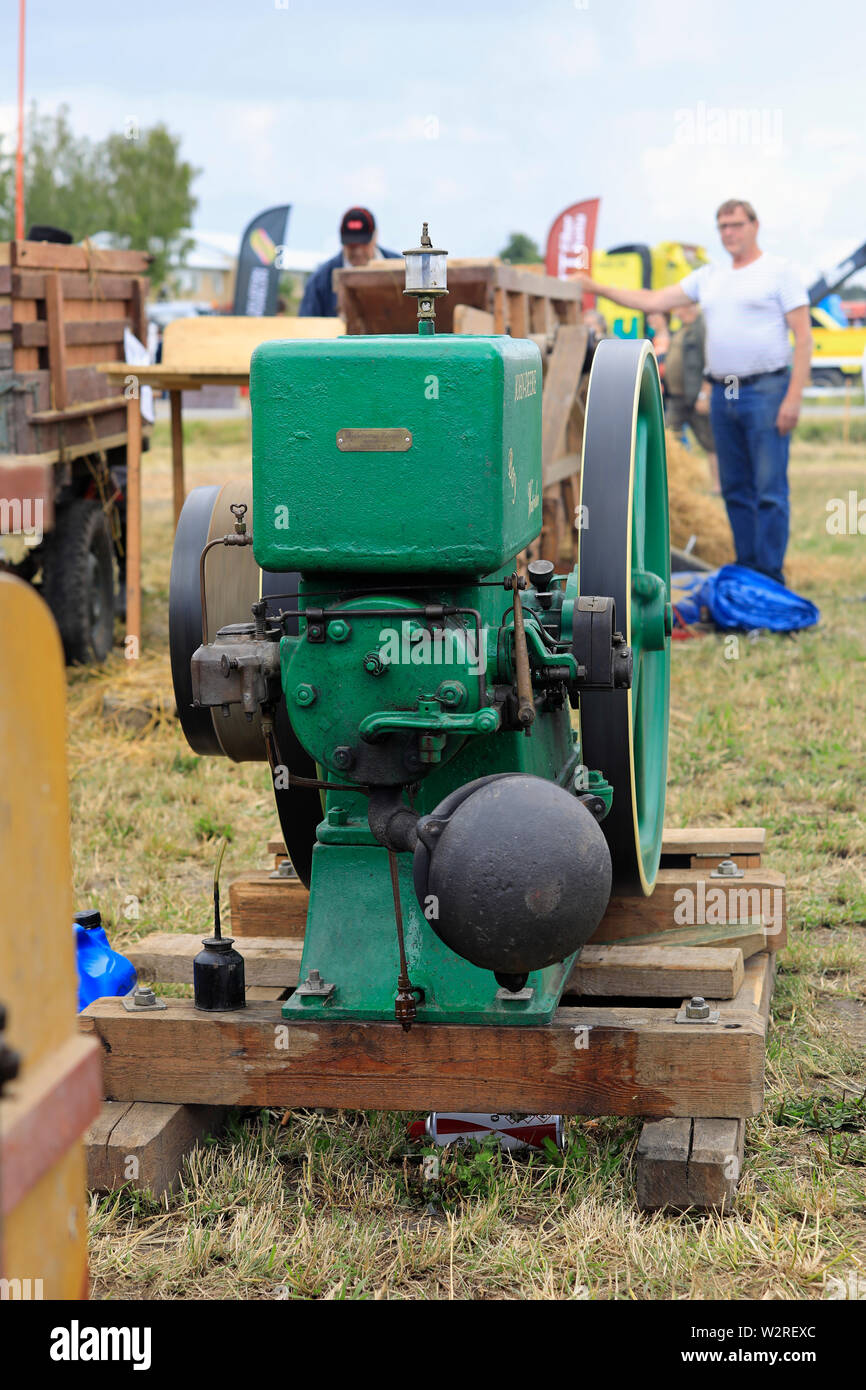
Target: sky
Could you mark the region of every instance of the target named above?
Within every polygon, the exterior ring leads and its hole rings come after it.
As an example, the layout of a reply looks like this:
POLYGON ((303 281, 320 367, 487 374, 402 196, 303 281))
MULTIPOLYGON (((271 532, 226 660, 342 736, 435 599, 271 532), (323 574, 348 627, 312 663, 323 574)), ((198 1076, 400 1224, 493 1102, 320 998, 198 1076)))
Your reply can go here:
MULTIPOLYGON (((258 210, 285 201, 293 205, 287 241, 293 248, 333 253, 340 215, 352 203, 371 207, 383 245, 398 251, 417 242, 422 219, 452 256, 496 255, 513 231, 525 231, 543 246, 556 213, 582 197, 601 196, 597 246, 669 239, 695 241, 721 257, 714 227, 714 209, 729 196, 751 199, 759 214, 763 249, 788 256, 811 278, 866 241, 866 84, 862 77, 866 16, 865 0, 837 0, 824 11, 802 0, 438 0, 425 4, 335 0, 150 0, 143 8, 110 0, 28 0, 26 94, 45 112, 67 103, 75 132, 99 138, 133 120, 143 128, 161 120, 182 139, 182 154, 199 168, 195 228, 239 234, 258 210)), ((0 133, 13 140, 16 124, 17 0, 0 0, 0 133)))

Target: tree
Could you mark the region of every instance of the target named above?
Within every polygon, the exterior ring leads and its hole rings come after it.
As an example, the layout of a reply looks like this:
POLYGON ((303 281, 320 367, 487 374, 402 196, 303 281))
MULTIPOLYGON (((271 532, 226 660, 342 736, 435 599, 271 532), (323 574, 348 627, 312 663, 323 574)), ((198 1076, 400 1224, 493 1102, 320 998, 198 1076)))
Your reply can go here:
MULTIPOLYGON (((53 115, 41 116, 33 106, 26 127, 24 177, 26 225, 47 224, 66 229, 76 242, 99 233, 109 233, 118 246, 149 251, 154 258, 151 273, 152 288, 158 289, 167 276, 169 261, 180 264, 192 243, 179 235, 189 225, 197 204, 190 187, 200 171, 179 157, 180 138, 172 135, 162 123, 142 132, 132 126, 97 143, 74 135, 65 105, 53 115)), ((0 240, 14 237, 14 156, 6 155, 0 162, 0 240)))
MULTIPOLYGON (((24 158, 25 228, 35 224, 47 224, 66 229, 76 241, 104 228, 104 219, 107 213, 104 182, 99 169, 98 149, 87 138, 75 138, 68 120, 68 108, 62 106, 55 115, 40 116, 33 104, 26 124, 24 158)), ((9 174, 11 196, 0 212, 0 235, 5 239, 15 236, 14 189, 14 154, 9 154, 4 161, 4 171, 9 174)))
POLYGON ((543 258, 535 241, 526 234, 518 232, 512 232, 507 246, 499 253, 500 259, 507 263, 514 264, 531 264, 543 262, 543 258))
POLYGON ((111 231, 126 246, 149 251, 154 258, 151 270, 152 282, 156 288, 165 280, 170 262, 181 264, 193 241, 179 236, 183 229, 189 227, 197 202, 191 193, 191 184, 201 171, 179 158, 180 138, 173 136, 162 123, 146 131, 110 135, 104 143, 103 152, 111 202, 110 214, 105 229, 111 231))

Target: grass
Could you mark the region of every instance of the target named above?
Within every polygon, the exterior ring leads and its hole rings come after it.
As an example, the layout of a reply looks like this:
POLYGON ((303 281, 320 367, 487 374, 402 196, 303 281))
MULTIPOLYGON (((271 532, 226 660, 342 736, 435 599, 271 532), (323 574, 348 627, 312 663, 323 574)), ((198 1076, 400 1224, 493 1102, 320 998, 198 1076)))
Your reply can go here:
MULTIPOLYGON (((768 1049, 766 1108, 747 1125, 746 1162, 735 1212, 721 1216, 639 1214, 634 1205, 634 1155, 640 1124, 623 1118, 569 1119, 565 1155, 510 1155, 488 1147, 441 1154, 439 1178, 424 1181, 421 1146, 406 1142, 406 1115, 299 1110, 236 1115, 227 1134, 196 1151, 186 1165, 182 1190, 159 1203, 128 1189, 91 1200, 91 1269, 94 1297, 195 1298, 821 1299, 839 1284, 859 1292, 866 1286, 866 1135, 863 1056, 866 1034, 866 825, 861 815, 866 778, 866 538, 827 535, 826 502, 862 485, 862 450, 806 441, 799 435, 792 452, 793 518, 789 582, 821 607, 821 626, 793 637, 706 637, 675 645, 668 824, 763 824, 769 832, 765 864, 788 874, 789 945, 780 960, 768 1049)), ((158 426, 145 466, 144 555, 145 655, 134 665, 115 652, 101 669, 69 672, 70 773, 76 906, 99 906, 120 949, 152 930, 207 930, 216 837, 231 830, 222 879, 267 863, 263 847, 276 828, 265 767, 197 757, 188 750, 174 720, 167 652, 166 607, 171 536, 170 477, 165 430, 158 426), (145 711, 143 727, 134 730, 110 712, 120 702, 145 711)), ((189 486, 242 474, 250 463, 246 421, 195 422, 187 435, 189 486)))

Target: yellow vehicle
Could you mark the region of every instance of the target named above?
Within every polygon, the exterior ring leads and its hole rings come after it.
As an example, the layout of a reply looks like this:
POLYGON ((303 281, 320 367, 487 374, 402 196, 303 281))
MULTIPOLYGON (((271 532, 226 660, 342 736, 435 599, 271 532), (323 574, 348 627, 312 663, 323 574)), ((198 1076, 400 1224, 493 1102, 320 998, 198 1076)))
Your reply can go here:
MULTIPOLYGON (((606 252, 594 251, 592 258, 592 276, 600 282, 621 288, 661 288, 678 282, 691 271, 710 261, 704 247, 688 243, 664 241, 651 248, 642 244, 618 246, 606 252)), ((623 308, 599 296, 596 301, 596 309, 604 318, 611 333, 616 337, 637 338, 646 336, 645 317, 642 312, 623 308)), ((675 317, 671 326, 677 326, 675 317)))
MULTIPOLYGON (((667 240, 652 248, 641 244, 618 246, 606 252, 595 251, 592 258, 592 277, 598 281, 622 288, 661 288, 679 281, 692 270, 710 261, 704 247, 667 240)), ((859 380, 866 346, 866 327, 841 326, 814 298, 815 293, 826 293, 827 281, 820 281, 810 292, 813 338, 812 385, 835 387, 859 380)), ((597 297, 596 306, 614 337, 635 338, 646 336, 645 314, 621 307, 602 297, 597 297)), ((839 270, 848 270, 855 263, 851 260, 839 270)), ((678 323, 674 314, 671 327, 676 328, 678 323)))
POLYGON ((843 386, 849 381, 855 385, 859 384, 866 344, 866 327, 841 326, 828 312, 816 304, 810 309, 813 334, 813 351, 811 381, 814 386, 843 386))

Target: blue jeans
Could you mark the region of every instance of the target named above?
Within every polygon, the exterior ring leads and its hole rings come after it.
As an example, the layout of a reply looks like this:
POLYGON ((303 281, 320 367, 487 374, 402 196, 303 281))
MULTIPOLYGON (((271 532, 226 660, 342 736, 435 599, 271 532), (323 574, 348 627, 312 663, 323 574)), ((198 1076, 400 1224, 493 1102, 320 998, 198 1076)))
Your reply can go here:
POLYGON ((775 425, 778 409, 789 387, 789 372, 762 376, 756 381, 740 386, 734 399, 735 383, 730 386, 714 382, 711 403, 711 419, 718 460, 720 483, 735 543, 737 562, 784 584, 783 563, 788 540, 790 511, 787 473, 790 435, 781 435, 775 425))

